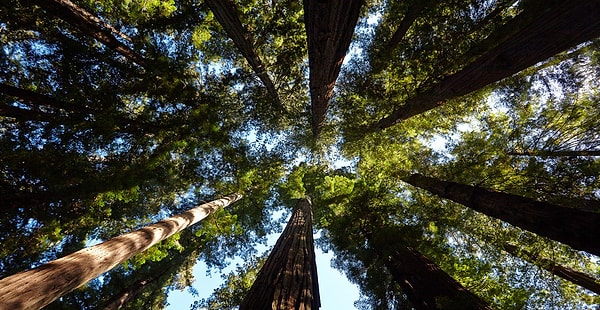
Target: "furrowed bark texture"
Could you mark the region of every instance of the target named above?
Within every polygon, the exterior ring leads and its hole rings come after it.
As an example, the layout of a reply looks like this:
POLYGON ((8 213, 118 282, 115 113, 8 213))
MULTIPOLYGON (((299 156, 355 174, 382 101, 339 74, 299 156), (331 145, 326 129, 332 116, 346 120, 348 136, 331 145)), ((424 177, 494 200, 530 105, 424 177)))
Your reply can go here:
POLYGON ((461 70, 445 79, 430 89, 407 100, 404 105, 396 109, 388 116, 382 119, 370 129, 375 131, 384 129, 411 117, 432 109, 442 104, 447 100, 462 96, 484 87, 492 83, 499 81, 567 49, 600 36, 600 0, 581 1, 577 0, 561 1, 510 38, 506 40, 493 49, 487 52, 461 70))
POLYGON ((600 295, 600 281, 582 272, 577 271, 571 268, 555 264, 552 260, 538 257, 530 252, 523 249, 519 250, 515 245, 506 243, 508 244, 504 244, 504 250, 510 254, 516 257, 522 258, 541 268, 546 270, 555 275, 582 287, 595 293, 600 295))
POLYGON ((145 66, 145 61, 143 57, 138 54, 126 45, 120 42, 113 34, 115 32, 122 36, 120 32, 104 23, 98 18, 68 0, 31 0, 31 2, 42 8, 47 12, 63 20, 83 33, 97 40, 106 46, 141 66, 145 66))
POLYGON ((240 310, 269 309, 290 309, 303 310, 318 309, 320 305, 320 300, 317 275, 312 228, 312 207, 309 199, 303 199, 297 205, 286 227, 276 243, 265 263, 259 272, 255 281, 240 306, 240 310))
POLYGON ((415 249, 410 247, 404 247, 398 250, 392 250, 385 259, 385 264, 394 279, 401 287, 415 309, 491 309, 491 307, 477 296, 466 289, 463 286, 434 263, 415 249))
POLYGON ((0 304, 6 309, 39 309, 65 294, 82 285, 128 259, 180 231, 198 222, 221 207, 225 207, 243 197, 237 193, 229 196, 204 204, 181 214, 168 218, 135 231, 114 238, 97 245, 86 248, 33 269, 10 276, 0 280, 0 304))
POLYGON ((600 255, 600 219, 600 213, 584 211, 539 201, 516 195, 498 192, 484 188, 436 179, 417 174, 413 174, 403 180, 413 185, 424 189, 441 197, 449 199, 472 209, 542 236, 567 244, 575 249, 585 251, 596 255, 600 255))
POLYGON ((257 53, 253 45, 252 36, 242 24, 239 18, 237 9, 232 1, 228 0, 206 0, 206 3, 214 14, 216 19, 226 32, 229 37, 233 40, 234 44, 248 62, 253 70, 259 78, 271 96, 276 102, 277 106, 285 110, 274 84, 266 71, 265 67, 257 53))
POLYGON ((334 0, 330 1, 304 0, 304 18, 307 37, 309 64, 309 82, 311 101, 312 125, 312 131, 315 138, 319 137, 330 101, 333 95, 334 86, 347 50, 348 50, 364 0, 334 0))

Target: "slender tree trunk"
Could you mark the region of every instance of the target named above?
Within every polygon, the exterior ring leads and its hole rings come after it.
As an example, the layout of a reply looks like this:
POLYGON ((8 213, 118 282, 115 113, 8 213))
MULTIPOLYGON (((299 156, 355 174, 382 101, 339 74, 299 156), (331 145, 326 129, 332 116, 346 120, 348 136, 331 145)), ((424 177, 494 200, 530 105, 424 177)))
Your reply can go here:
POLYGON ((33 269, 10 276, 0 280, 0 304, 9 309, 38 309, 48 304, 63 295, 82 285, 135 255, 180 231, 196 223, 212 213, 220 207, 225 207, 238 200, 243 196, 234 194, 199 206, 191 210, 150 225, 130 233, 119 236, 94 246, 86 248, 33 269))
POLYGON ((399 249, 390 251, 388 256, 383 257, 385 261, 385 265, 392 275, 393 279, 398 283, 412 304, 414 308, 418 310, 423 309, 492 309, 489 305, 477 296, 466 289, 458 282, 425 256, 415 249, 410 247, 402 247, 399 249))
POLYGON ((239 50, 248 62, 253 70, 262 82, 279 108, 285 109, 280 99, 277 91, 273 82, 267 73, 264 65, 257 53, 253 45, 252 36, 242 24, 238 16, 238 12, 233 2, 229 0, 205 0, 218 21, 239 50))
POLYGON ((582 272, 577 271, 571 268, 555 264, 552 260, 538 257, 532 253, 523 249, 519 249, 513 244, 506 243, 504 246, 504 250, 510 254, 516 257, 522 258, 541 268, 546 270, 555 275, 600 295, 600 281, 582 272))
POLYGON ((415 0, 411 6, 408 9, 395 32, 386 45, 386 50, 391 50, 396 48, 404 37, 416 19, 418 18, 425 7, 430 0, 415 0))
POLYGON ((307 37, 309 64, 309 82, 311 101, 312 123, 312 131, 315 138, 319 137, 330 101, 333 95, 334 86, 346 53, 349 47, 364 0, 338 0, 332 1, 304 0, 304 18, 307 37))
POLYGON ((414 174, 402 180, 442 197, 449 199, 477 211, 545 237, 567 244, 575 249, 585 251, 600 256, 600 224, 600 213, 584 211, 574 208, 569 208, 516 195, 498 192, 479 187, 441 180, 424 176, 419 174, 414 174))
POLYGON ((534 150, 526 150, 524 151, 519 151, 509 152, 508 155, 515 156, 533 156, 549 158, 550 157, 576 157, 580 156, 583 157, 587 157, 600 156, 600 150, 580 150, 578 151, 574 150, 556 151, 534 150))
POLYGON ((259 272, 255 281, 240 306, 240 310, 251 309, 302 309, 307 310, 320 308, 320 303, 312 227, 312 208, 310 200, 307 198, 300 201, 294 211, 286 227, 276 243, 265 263, 259 272))
POLYGON ((159 277, 158 276, 150 277, 146 279, 136 281, 136 282, 129 287, 121 291, 116 295, 109 300, 104 308, 106 310, 115 310, 119 309, 124 305, 130 300, 136 296, 146 288, 150 284, 156 280, 159 277))
POLYGON ((434 108, 444 103, 448 100, 462 96, 517 73, 522 70, 572 47, 600 36, 600 0, 583 1, 575 0, 560 1, 544 14, 492 50, 488 51, 458 72, 448 77, 429 89, 407 100, 404 105, 396 109, 388 116, 382 119, 371 127, 372 131, 382 130, 409 118, 434 108))
POLYGON ((90 36, 130 60, 142 66, 146 63, 145 59, 126 45, 120 42, 114 35, 114 33, 128 40, 129 38, 111 26, 103 22, 92 14, 68 0, 30 0, 45 10, 49 13, 63 20, 86 35, 90 36))

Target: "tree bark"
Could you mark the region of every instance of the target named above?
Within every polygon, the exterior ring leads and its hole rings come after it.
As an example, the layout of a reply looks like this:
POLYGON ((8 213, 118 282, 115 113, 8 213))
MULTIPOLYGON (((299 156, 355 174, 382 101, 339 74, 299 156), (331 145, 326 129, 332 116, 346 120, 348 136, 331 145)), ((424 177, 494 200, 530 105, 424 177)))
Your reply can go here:
POLYGON ((304 0, 304 18, 307 37, 309 64, 309 82, 311 101, 312 125, 313 137, 318 138, 320 135, 329 103, 333 95, 334 86, 346 53, 349 47, 364 0, 340 0, 332 1, 304 0))
POLYGON ((484 188, 436 179, 417 174, 402 179, 415 186, 425 189, 438 196, 452 200, 474 210, 521 228, 568 245, 575 249, 584 251, 600 256, 600 224, 600 213, 584 211, 576 208, 569 208, 516 195, 498 192, 484 188))
POLYGON ((383 257, 386 268, 391 272, 393 278, 400 286, 412 304, 415 309, 492 309, 489 305, 477 296, 466 289, 458 282, 425 256, 415 249, 410 247, 403 247, 399 249, 390 251, 389 256, 383 257))
POLYGON ((532 156, 548 158, 551 157, 587 157, 600 156, 600 150, 578 150, 580 151, 572 150, 555 151, 535 150, 527 150, 523 151, 516 151, 507 153, 508 155, 515 156, 532 156))
POLYGON ((594 278, 582 272, 577 271, 571 268, 556 264, 550 259, 538 257, 532 253, 523 249, 519 249, 513 244, 506 243, 504 246, 504 250, 510 254, 516 257, 522 258, 543 269, 544 269, 557 276, 593 292, 600 295, 600 282, 594 278))
POLYGON ((126 45, 120 42, 114 35, 114 33, 128 40, 129 38, 87 11, 68 0, 30 0, 35 4, 39 6, 49 13, 63 20, 86 35, 92 37, 113 50, 141 66, 145 66, 146 62, 144 58, 138 54, 126 45))
POLYGON ((285 110, 274 84, 267 72, 263 63, 257 53, 253 45, 252 36, 242 24, 238 16, 238 12, 233 2, 229 0, 206 0, 206 3, 214 14, 217 20, 225 30, 227 34, 233 41, 235 45, 248 62, 255 73, 259 78, 279 108, 285 110))
POLYGON ((94 246, 86 248, 33 269, 10 276, 0 280, 0 304, 9 309, 39 309, 63 295, 82 285, 128 259, 182 230, 198 222, 221 207, 225 207, 243 197, 239 194, 232 195, 201 205, 191 210, 150 225, 130 233, 119 236, 94 246))
POLYGON ((396 109, 388 116, 382 119, 371 127, 371 131, 376 131, 384 129, 411 117, 432 109, 444 103, 448 100, 462 96, 517 73, 522 70, 572 47, 600 36, 600 0, 585 1, 569 0, 559 2, 550 9, 513 36, 500 44, 492 50, 486 52, 474 61, 456 73, 446 78, 431 88, 407 100, 404 105, 396 109))
POLYGON ((255 281, 240 306, 240 310, 251 309, 290 309, 305 310, 316 309, 320 308, 320 303, 312 227, 312 207, 310 199, 306 198, 299 201, 286 227, 276 243, 265 263, 259 272, 255 281))

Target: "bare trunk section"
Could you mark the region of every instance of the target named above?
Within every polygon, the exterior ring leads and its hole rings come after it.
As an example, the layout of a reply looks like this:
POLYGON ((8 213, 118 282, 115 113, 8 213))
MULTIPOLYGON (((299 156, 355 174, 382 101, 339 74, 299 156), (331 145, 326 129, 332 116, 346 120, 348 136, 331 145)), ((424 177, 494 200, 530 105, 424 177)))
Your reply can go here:
POLYGON ((273 82, 267 73, 265 67, 257 53, 253 45, 252 36, 242 24, 238 16, 238 12, 233 2, 229 0, 206 0, 206 3, 214 14, 216 19, 226 32, 228 36, 232 39, 235 45, 242 54, 261 81, 279 108, 286 110, 280 98, 273 82))
POLYGON ((545 237, 567 244, 575 249, 584 251, 600 256, 600 224, 600 213, 584 211, 574 208, 569 208, 516 195, 498 192, 484 188, 436 179, 417 174, 402 179, 413 185, 424 189, 441 197, 449 199, 477 211, 545 237))
POLYGON ((332 1, 304 0, 304 18, 307 38, 309 61, 309 81, 311 100, 312 126, 313 137, 318 138, 321 132, 328 106, 333 94, 334 86, 346 53, 349 47, 364 0, 336 0, 332 1))
POLYGON ((582 272, 577 271, 571 268, 555 264, 552 260, 538 257, 534 254, 523 249, 519 249, 513 244, 506 243, 504 246, 504 250, 510 254, 516 257, 522 258, 543 269, 544 269, 557 276, 582 287, 595 293, 600 295, 600 281, 582 272))
POLYGON ((523 151, 508 152, 508 155, 515 156, 532 156, 548 158, 551 157, 589 157, 600 156, 600 150, 578 150, 580 151, 572 150, 555 151, 535 150, 527 150, 523 151))
POLYGON ((312 227, 312 206, 310 200, 307 198, 300 201, 294 211, 286 227, 276 243, 265 263, 259 272, 255 281, 240 306, 240 310, 251 309, 288 309, 305 310, 316 309, 320 308, 320 303, 312 227))
POLYGON ((188 211, 147 226, 136 231, 119 236, 94 246, 86 248, 33 269, 10 276, 0 280, 0 304, 9 309, 39 309, 63 295, 82 285, 135 255, 142 252, 161 241, 205 218, 219 208, 227 206, 241 198, 241 194, 233 194, 202 205, 188 211))
POLYGON ((120 42, 113 34, 116 34, 127 40, 131 40, 126 36, 90 13, 68 0, 30 0, 34 3, 42 8, 49 13, 63 20, 86 35, 90 36, 130 60, 144 67, 146 63, 144 58, 138 54, 126 45, 120 42))
POLYGON ((492 309, 489 305, 477 296, 466 289, 458 282, 425 256, 415 249, 410 247, 405 247, 400 249, 391 251, 387 257, 384 257, 386 266, 394 279, 400 286, 412 304, 414 308, 418 310, 423 309, 492 309))
POLYGON ((522 70, 576 45, 594 39, 600 35, 600 0, 583 1, 569 0, 560 2, 514 35, 500 44, 494 49, 487 52, 458 72, 448 77, 430 89, 411 98, 402 106, 394 110, 391 114, 372 126, 371 131, 382 130, 409 118, 434 108, 450 99, 460 97, 517 73, 522 70))

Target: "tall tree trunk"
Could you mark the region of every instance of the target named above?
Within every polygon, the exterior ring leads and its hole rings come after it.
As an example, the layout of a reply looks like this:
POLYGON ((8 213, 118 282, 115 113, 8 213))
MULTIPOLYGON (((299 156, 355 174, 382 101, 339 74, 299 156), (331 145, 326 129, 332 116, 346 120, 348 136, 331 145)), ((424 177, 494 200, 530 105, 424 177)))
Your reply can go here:
POLYGON ((600 256, 600 224, 600 213, 584 211, 574 208, 569 208, 516 195, 498 192, 480 187, 445 181, 417 174, 413 174, 403 180, 413 185, 424 189, 441 197, 449 199, 477 211, 545 237, 567 244, 575 249, 585 251, 600 256))
POLYGON ((346 53, 349 47, 364 0, 336 0, 332 1, 304 0, 304 18, 307 37, 309 64, 309 82, 311 101, 312 123, 312 131, 315 138, 319 137, 330 101, 333 95, 334 86, 346 53))
POLYGON ((412 304, 415 309, 492 309, 488 304, 477 296, 466 289, 458 282, 425 256, 415 249, 411 247, 400 247, 389 252, 388 255, 383 257, 385 265, 392 275, 393 279, 397 282, 412 304))
POLYGON ((541 268, 546 270, 555 275, 600 295, 600 281, 582 272, 577 271, 571 268, 555 264, 552 260, 544 258, 537 257, 537 255, 523 249, 519 249, 514 245, 507 242, 504 246, 504 250, 510 254, 516 257, 522 258, 541 268))
POLYGON ((240 310, 251 309, 303 309, 307 310, 320 308, 320 303, 312 227, 312 207, 310 199, 306 198, 299 201, 286 227, 276 243, 265 263, 259 272, 255 281, 240 306, 240 310))
POLYGON ((239 194, 232 195, 201 205, 188 211, 147 226, 136 231, 119 236, 94 246, 86 248, 33 269, 10 276, 0 280, 0 304, 9 309, 38 309, 98 276, 137 254, 144 251, 157 243, 198 222, 221 207, 225 207, 243 197, 239 194))
POLYGON ((146 63, 145 59, 126 45, 120 42, 113 34, 116 34, 127 40, 131 40, 129 38, 111 26, 103 22, 98 18, 92 14, 68 0, 30 0, 34 3, 42 8, 49 13, 63 20, 86 35, 95 39, 130 60, 142 66, 146 63))
POLYGON ((206 3, 214 14, 217 20, 225 30, 227 34, 233 41, 235 45, 248 62, 253 70, 260 79, 275 102, 277 106, 285 111, 285 107, 281 101, 277 91, 273 82, 267 73, 264 65, 257 53, 253 45, 252 36, 242 24, 238 16, 238 12, 234 3, 230 0, 206 0, 206 3))
POLYGON ((549 158, 550 157, 578 157, 576 156, 587 157, 600 156, 600 150, 578 150, 580 151, 572 150, 555 151, 535 150, 526 150, 522 151, 516 151, 507 153, 508 155, 515 156, 533 156, 549 158))
POLYGON ((517 73, 522 70, 572 47, 600 36, 600 0, 594 0, 584 1, 574 0, 561 1, 528 25, 492 50, 486 52, 477 59, 456 73, 448 77, 429 89, 408 99, 404 105, 396 109, 388 116, 382 119, 371 127, 372 131, 382 130, 404 120, 434 108, 444 103, 448 100, 462 96, 517 73))

